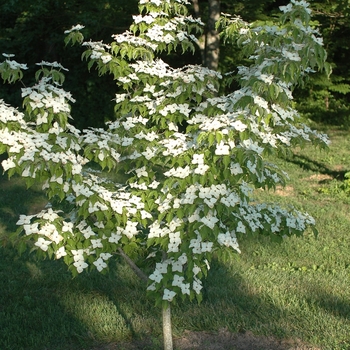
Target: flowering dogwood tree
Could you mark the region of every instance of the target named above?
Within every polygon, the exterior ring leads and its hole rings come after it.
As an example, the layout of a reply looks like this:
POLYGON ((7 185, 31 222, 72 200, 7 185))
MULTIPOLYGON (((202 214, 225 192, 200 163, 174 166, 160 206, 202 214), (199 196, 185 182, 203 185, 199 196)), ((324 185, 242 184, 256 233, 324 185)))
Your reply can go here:
MULTIPOLYGON (((38 253, 64 260, 74 275, 93 268, 103 272, 108 270, 108 262, 116 253, 124 256, 136 272, 148 280, 147 293, 168 312, 169 303, 180 297, 201 300, 202 280, 209 268, 213 255, 223 259, 230 251, 240 252, 236 234, 263 234, 277 240, 293 235, 301 235, 307 227, 314 225, 314 219, 307 214, 251 200, 254 188, 272 189, 285 183, 286 174, 275 165, 265 160, 266 155, 307 141, 327 145, 327 137, 300 123, 298 114, 292 106, 292 89, 316 69, 324 69, 326 56, 319 33, 310 26, 310 10, 306 2, 294 0, 288 5, 282 7, 280 20, 274 24, 246 23, 242 19, 223 15, 218 26, 226 43, 237 41, 250 65, 237 67, 236 77, 242 88, 227 95, 220 95, 219 90, 223 78, 220 73, 193 64, 175 70, 159 57, 159 53, 177 50, 194 50, 202 23, 187 14, 187 0, 140 0, 140 15, 135 16, 129 31, 114 36, 111 43, 84 41, 80 24, 67 31, 66 42, 81 43, 86 50, 83 54, 89 68, 96 67, 100 74, 111 74, 118 87, 115 102, 116 119, 106 123, 106 128, 78 130, 70 124, 72 96, 62 88, 66 69, 58 63, 41 62, 35 75, 36 85, 22 88, 23 110, 19 110, 0 100, 0 152, 9 154, 1 164, 8 175, 18 174, 24 178, 28 186, 40 182, 52 205, 36 215, 21 215, 18 222, 22 248, 31 243, 38 253), (142 256, 148 264, 143 273, 135 263, 137 257, 142 256)), ((5 59, 0 66, 2 79, 11 83, 22 78, 26 65, 17 63, 10 54, 4 54, 5 59)), ((166 348, 172 348, 170 336, 165 343, 166 348)))

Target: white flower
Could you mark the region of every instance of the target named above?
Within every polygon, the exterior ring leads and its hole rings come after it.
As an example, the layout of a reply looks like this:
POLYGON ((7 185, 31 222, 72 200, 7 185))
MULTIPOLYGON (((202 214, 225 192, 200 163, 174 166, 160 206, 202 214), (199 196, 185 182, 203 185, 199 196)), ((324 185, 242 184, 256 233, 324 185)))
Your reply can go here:
POLYGON ((37 221, 36 223, 30 224, 24 224, 23 227, 25 231, 25 234, 28 235, 35 233, 38 233, 39 232, 39 228, 38 227, 39 223, 37 221))
POLYGON ((71 251, 73 255, 74 261, 84 260, 84 251, 83 249, 80 249, 76 250, 71 250, 71 251))
POLYGON ((202 252, 211 252, 213 246, 213 242, 202 242, 201 244, 201 248, 202 252))
POLYGON ((215 225, 219 220, 217 217, 211 216, 206 216, 201 219, 202 224, 203 223, 210 228, 213 229, 215 225))
POLYGON ((12 168, 16 167, 16 165, 13 160, 15 158, 10 157, 7 159, 2 161, 2 163, 1 163, 4 170, 5 171, 6 171, 12 168))
POLYGON ((187 257, 185 253, 184 253, 178 258, 178 262, 179 260, 181 264, 184 265, 187 263, 187 257))
POLYGON ((137 226, 137 222, 134 222, 128 221, 126 226, 124 230, 123 229, 123 234, 124 234, 130 239, 138 233, 138 231, 136 227, 137 226))
POLYGON ((162 275, 159 270, 156 269, 149 277, 152 281, 153 280, 158 283, 162 280, 162 275))
POLYGON ((70 30, 68 30, 64 31, 64 34, 68 34, 72 32, 73 31, 78 31, 84 28, 85 28, 85 26, 78 24, 79 25, 72 26, 70 30))
POLYGON ((103 269, 107 267, 107 265, 101 257, 99 258, 97 258, 99 259, 93 262, 93 263, 96 267, 99 272, 103 270, 103 269))
POLYGON ((219 244, 222 245, 229 247, 231 247, 237 251, 239 253, 240 253, 239 246, 234 232, 230 232, 228 230, 225 234, 221 233, 219 234, 217 239, 219 244))
POLYGON ((17 220, 16 225, 19 225, 30 224, 31 219, 36 215, 20 215, 20 217, 18 221, 17 220))
POLYGON ((169 260, 165 260, 167 261, 164 261, 160 263, 156 263, 156 271, 158 271, 163 274, 167 273, 168 266, 169 262, 169 260))
POLYGON ((101 243, 101 239, 92 239, 91 242, 93 248, 102 248, 103 246, 102 241, 101 243))
POLYGON ((56 252, 56 259, 60 259, 62 257, 67 255, 66 250, 65 252, 65 247, 63 246, 59 248, 56 252))
POLYGON ((195 254, 200 254, 202 252, 201 247, 201 237, 198 235, 196 239, 192 239, 190 242, 190 244, 189 248, 193 248, 192 251, 195 254))
POLYGON ((224 142, 222 141, 218 144, 217 144, 215 152, 216 155, 228 155, 230 154, 230 150, 229 145, 224 144, 224 142))
POLYGON ((296 52, 293 53, 288 51, 289 50, 283 49, 282 52, 283 56, 289 59, 289 60, 296 61, 301 61, 301 59, 298 53, 296 52))
POLYGON ((192 270, 193 274, 196 275, 200 272, 201 272, 201 270, 195 263, 194 266, 192 270))
POLYGON ((186 294, 190 295, 190 284, 188 283, 184 283, 180 285, 182 294, 186 294))
POLYGON ((112 254, 108 253, 102 253, 101 252, 100 257, 105 261, 112 257, 112 254))
POLYGON ((187 177, 190 173, 191 171, 188 165, 184 168, 180 167, 176 168, 173 168, 163 174, 168 177, 174 176, 175 177, 183 178, 187 177))
POLYGON ((2 53, 3 56, 7 58, 11 58, 15 56, 16 55, 12 54, 2 53))
POLYGON ((230 125, 236 130, 240 132, 243 132, 247 127, 248 126, 244 124, 239 120, 237 120, 230 125))
POLYGON ((141 216, 141 220, 142 219, 152 218, 152 215, 148 212, 144 210, 141 210, 140 212, 141 216))
POLYGON ((149 160, 155 156, 156 154, 156 148, 153 148, 147 147, 145 151, 141 153, 147 160, 149 160))
POLYGON ((160 183, 161 182, 153 181, 152 183, 148 185, 149 188, 156 189, 160 183))
POLYGON ((147 177, 148 175, 147 171, 146 170, 146 166, 144 166, 142 167, 135 170, 135 171, 137 175, 138 178, 139 176, 139 178, 143 176, 147 177))
POLYGON ((39 217, 50 222, 54 221, 55 219, 59 218, 59 215, 56 213, 60 211, 53 211, 52 208, 50 208, 46 211, 48 212, 43 211, 37 215, 39 217))
POLYGON ((178 132, 178 127, 175 123, 171 122, 168 124, 168 126, 170 131, 173 131, 178 132))
POLYGON ((239 221, 236 228, 236 232, 246 233, 246 229, 242 222, 240 221, 239 221))
POLYGON ((255 96, 254 99, 254 103, 258 105, 259 106, 264 109, 268 109, 268 104, 266 100, 259 96, 255 96))
POLYGON ((184 280, 184 277, 182 276, 178 276, 180 275, 175 274, 173 279, 172 286, 176 286, 180 287, 182 284, 184 280))
POLYGON ((194 164, 204 164, 204 154, 193 154, 193 158, 191 163, 194 164))
POLYGON ((236 164, 231 164, 230 168, 231 174, 238 175, 238 174, 242 174, 243 172, 243 171, 239 163, 234 163, 236 164))
POLYGON ((200 280, 199 279, 195 279, 193 282, 193 288, 198 295, 203 287, 200 280))
POLYGON ((155 291, 156 289, 156 287, 155 282, 151 283, 147 288, 147 290, 155 291))
POLYGON ((40 237, 39 236, 37 243, 36 241, 35 246, 37 246, 44 251, 47 251, 48 250, 48 246, 53 242, 51 241, 45 240, 44 238, 40 237))
POLYGON ((172 265, 172 272, 182 272, 183 270, 183 264, 179 261, 175 261, 177 262, 173 262, 172 265))
POLYGON ((248 160, 247 163, 247 167, 251 173, 255 174, 256 172, 256 163, 254 164, 250 161, 252 160, 248 160))
POLYGON ((164 289, 163 300, 172 301, 176 294, 174 291, 171 291, 167 289, 164 289))
POLYGON ((210 167, 207 165, 203 164, 199 164, 197 168, 194 171, 194 173, 202 175, 204 175, 210 167))
POLYGON ((281 6, 279 7, 280 11, 281 11, 285 13, 290 12, 292 9, 293 8, 291 3, 290 3, 286 6, 281 6))
POLYGON ((255 152, 259 154, 261 154, 262 153, 264 149, 261 147, 259 147, 258 143, 251 140, 252 139, 249 139, 242 141, 242 145, 246 148, 255 152))
POLYGON ((101 58, 102 62, 105 64, 106 64, 112 60, 112 56, 110 55, 104 54, 106 55, 102 55, 101 58))
POLYGON ((80 273, 84 270, 83 269, 88 267, 88 264, 83 260, 79 260, 73 263, 73 264, 76 268, 78 273, 80 273))
POLYGON ((110 236, 108 240, 110 243, 118 243, 122 236, 121 234, 116 233, 112 232, 111 234, 111 238, 110 236))

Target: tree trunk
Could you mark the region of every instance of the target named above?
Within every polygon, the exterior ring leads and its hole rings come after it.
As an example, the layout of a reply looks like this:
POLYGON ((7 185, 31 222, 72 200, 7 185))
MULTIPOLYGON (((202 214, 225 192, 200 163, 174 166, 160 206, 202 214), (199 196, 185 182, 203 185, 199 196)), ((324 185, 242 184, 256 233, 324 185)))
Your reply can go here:
MULTIPOLYGON (((205 50, 206 40, 206 36, 204 33, 199 39, 199 48, 201 56, 202 64, 205 65, 205 50)), ((201 17, 200 12, 200 10, 198 0, 192 0, 194 12, 195 17, 199 19, 201 17)))
POLYGON ((209 8, 209 16, 207 25, 207 29, 205 51, 205 66, 213 70, 218 70, 219 57, 220 41, 219 34, 215 27, 216 22, 220 19, 220 0, 208 0, 209 8))
MULTIPOLYGON (((202 63, 204 66, 214 70, 218 70, 219 56, 220 41, 219 34, 215 27, 216 22, 220 19, 220 0, 208 0, 208 19, 205 30, 205 34, 200 38, 199 43, 199 47, 201 54, 202 59, 202 63)), ((200 18, 200 11, 199 4, 198 0, 192 0, 194 12, 196 18, 200 18)))
POLYGON ((172 328, 171 321, 171 313, 170 302, 167 302, 167 305, 165 309, 163 306, 162 311, 163 329, 164 349, 165 350, 173 350, 172 328))

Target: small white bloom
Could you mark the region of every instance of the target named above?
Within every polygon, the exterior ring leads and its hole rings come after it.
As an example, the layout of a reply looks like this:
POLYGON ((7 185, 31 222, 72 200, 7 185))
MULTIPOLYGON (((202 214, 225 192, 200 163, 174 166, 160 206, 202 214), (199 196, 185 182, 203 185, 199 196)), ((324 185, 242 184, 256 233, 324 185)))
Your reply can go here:
POLYGON ((162 280, 162 275, 159 270, 156 270, 148 277, 152 280, 158 283, 162 280))
POLYGON ((83 270, 84 269, 88 267, 88 264, 83 260, 79 260, 73 263, 73 264, 76 268, 78 273, 81 273, 83 270))
POLYGON ((99 258, 97 258, 99 259, 93 262, 93 263, 96 267, 99 272, 101 272, 105 267, 106 269, 107 265, 101 257, 99 258))
POLYGON ((239 163, 234 163, 236 164, 231 164, 230 170, 232 175, 233 174, 236 175, 241 174, 243 173, 243 169, 241 167, 239 163))
POLYGON ((216 155, 228 155, 230 154, 230 150, 229 145, 223 144, 225 143, 221 141, 219 144, 217 144, 215 152, 216 155))
POLYGON ((163 300, 172 301, 176 294, 174 291, 171 291, 167 289, 164 289, 163 300))
POLYGON ((62 257, 67 255, 66 251, 65 250, 65 246, 64 248, 63 246, 59 248, 56 252, 56 259, 60 259, 62 257))
POLYGON ((37 242, 34 244, 44 251, 47 251, 48 250, 48 246, 53 242, 51 241, 45 240, 44 238, 40 237, 39 237, 37 242))
POLYGON ((16 223, 16 225, 19 225, 30 224, 31 220, 35 215, 20 215, 20 216, 19 220, 16 223))
POLYGON ((215 225, 219 220, 217 217, 211 216, 206 216, 201 219, 202 224, 203 223, 210 228, 213 229, 215 225))
POLYGON ((71 29, 64 31, 64 34, 68 34, 74 31, 78 31, 84 28, 85 28, 85 26, 78 24, 79 25, 72 26, 71 29))
POLYGON ((203 287, 200 280, 196 279, 193 282, 193 288, 198 295, 203 287))

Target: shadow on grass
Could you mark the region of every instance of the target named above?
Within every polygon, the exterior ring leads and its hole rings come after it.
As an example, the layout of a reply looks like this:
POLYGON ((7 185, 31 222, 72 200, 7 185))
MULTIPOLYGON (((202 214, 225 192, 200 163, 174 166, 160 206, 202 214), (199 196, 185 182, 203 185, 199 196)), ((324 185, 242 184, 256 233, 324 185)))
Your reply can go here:
MULTIPOLYGON (((339 295, 335 295, 322 289, 322 287, 316 288, 315 287, 311 289, 312 291, 312 296, 310 295, 306 298, 309 303, 313 303, 315 304, 326 312, 338 318, 340 317, 346 320, 350 321, 350 301, 347 297, 339 295)), ((350 334, 349 336, 349 344, 350 342, 350 334)))
MULTIPOLYGON (((20 258, 10 249, 0 248, 0 350, 34 350, 107 349, 103 344, 115 343, 115 349, 119 349, 118 345, 132 339, 137 340, 131 349, 161 350, 161 311, 144 297, 144 287, 131 276, 123 281, 112 274, 105 276, 95 273, 85 274, 72 279, 64 264, 58 261, 49 261, 39 262, 27 256, 20 258), (114 338, 110 332, 116 327, 114 338), (104 333, 103 327, 112 327, 104 333), (113 323, 120 325, 106 324, 113 323)), ((285 316, 282 311, 249 292, 249 288, 238 274, 233 276, 221 265, 213 266, 213 273, 206 283, 203 305, 199 306, 195 303, 181 303, 173 309, 173 324, 175 336, 181 337, 185 329, 195 330, 216 331, 225 327, 240 331, 249 330, 252 324, 264 324, 268 315, 268 326, 265 331, 283 336, 285 332, 279 325, 279 319, 285 316), (224 288, 222 282, 228 284, 224 288)))
MULTIPOLYGON (((154 350, 161 349, 161 325, 160 310, 153 307, 152 301, 147 300, 144 293, 145 287, 122 265, 115 266, 109 275, 101 275, 97 273, 85 274, 72 279, 65 265, 59 261, 37 261, 28 255, 19 258, 11 248, 0 248, 0 350, 33 350, 108 349, 106 344, 115 343, 114 349, 119 349, 117 344, 132 339, 140 340, 133 349, 145 349, 154 350)), ((208 278, 204 284, 204 301, 199 307, 196 303, 180 302, 173 310, 173 324, 175 337, 182 337, 186 330, 195 331, 216 331, 227 328, 234 333, 253 330, 255 332, 280 338, 287 338, 294 335, 286 325, 293 324, 296 320, 292 311, 280 305, 273 297, 269 297, 263 287, 258 288, 245 280, 243 268, 232 269, 232 264, 228 266, 214 262, 208 278)), ((19 213, 24 213, 32 210, 33 205, 29 199, 36 200, 40 192, 26 191, 22 186, 4 187, 4 181, 1 190, 5 197, 0 204, 0 220, 7 230, 13 227, 19 213)), ((344 300, 323 296, 317 291, 301 298, 337 316, 348 318, 349 303, 344 300)), ((197 349, 205 349, 207 344, 203 342, 197 349)), ((260 346, 249 350, 264 349, 260 346)), ((307 327, 306 322, 299 327, 307 327)))
POLYGON ((37 263, 25 258, 20 258, 11 249, 0 248, 0 348, 4 350, 54 349, 65 350, 83 348, 89 332, 88 328, 70 313, 62 307, 60 300, 57 294, 57 289, 69 284, 70 278, 62 268, 61 264, 54 262, 45 262, 37 263))
POLYGON ((339 181, 343 181, 345 178, 345 174, 350 170, 340 171, 333 170, 329 168, 324 164, 319 162, 318 162, 308 157, 303 155, 298 155, 296 154, 291 157, 286 158, 286 162, 292 163, 299 166, 301 169, 314 172, 319 173, 326 175, 328 175, 334 179, 339 181))
POLYGON ((28 191, 23 180, 17 177, 14 177, 9 180, 5 174, 0 177, 0 236, 5 232, 3 231, 12 232, 17 229, 16 222, 21 214, 33 214, 39 212, 44 208, 48 201, 43 192, 37 189, 32 188, 28 191))

